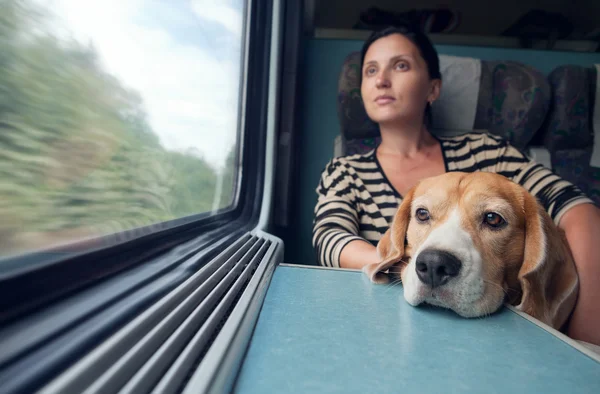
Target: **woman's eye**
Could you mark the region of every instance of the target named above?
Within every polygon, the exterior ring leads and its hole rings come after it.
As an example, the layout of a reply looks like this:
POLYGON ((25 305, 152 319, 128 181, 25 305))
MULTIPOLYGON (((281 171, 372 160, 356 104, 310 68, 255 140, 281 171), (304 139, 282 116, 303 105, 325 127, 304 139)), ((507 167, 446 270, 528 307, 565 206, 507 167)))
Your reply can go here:
POLYGON ((423 222, 426 221, 430 219, 430 215, 428 211, 426 209, 420 208, 416 210, 416 216, 418 220, 423 222))
POLYGON ((506 223, 504 219, 498 214, 493 212, 489 212, 484 215, 484 223, 490 226, 490 227, 497 228, 502 226, 506 223))
POLYGON ((374 67, 370 67, 366 69, 366 73, 367 75, 371 75, 375 72, 375 68, 374 67))
POLYGON ((408 67, 408 65, 404 62, 400 62, 396 64, 395 68, 401 70, 407 69, 408 67))

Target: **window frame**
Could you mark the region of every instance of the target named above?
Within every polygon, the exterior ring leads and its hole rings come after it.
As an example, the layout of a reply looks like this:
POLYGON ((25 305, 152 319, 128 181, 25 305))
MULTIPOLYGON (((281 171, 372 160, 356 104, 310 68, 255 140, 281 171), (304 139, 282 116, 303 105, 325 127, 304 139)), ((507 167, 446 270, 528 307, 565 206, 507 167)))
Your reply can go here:
MULTIPOLYGON (((272 2, 245 1, 244 18, 239 109, 237 136, 237 169, 232 206, 214 214, 203 213, 97 238, 101 242, 112 243, 108 246, 77 252, 67 257, 58 256, 20 269, 16 268, 0 274, 0 326, 26 316, 56 301, 75 294, 100 282, 132 269, 160 256, 187 242, 210 234, 236 233, 242 230, 249 231, 259 222, 264 192, 270 64, 272 2)), ((13 265, 20 259, 30 258, 40 253, 56 253, 56 249, 32 253, 2 262, 13 265)), ((87 241, 71 244, 73 248, 84 248, 87 241)), ((206 258, 218 252, 208 248, 206 258)), ((218 240, 219 235, 213 235, 214 241, 218 240)), ((227 243, 221 249, 227 248, 227 243)))

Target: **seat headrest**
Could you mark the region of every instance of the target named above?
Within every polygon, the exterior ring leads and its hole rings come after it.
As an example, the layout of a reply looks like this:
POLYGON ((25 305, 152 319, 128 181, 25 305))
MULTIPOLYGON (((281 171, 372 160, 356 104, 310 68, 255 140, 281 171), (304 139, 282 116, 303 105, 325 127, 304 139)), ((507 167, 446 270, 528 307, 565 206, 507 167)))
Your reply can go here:
POLYGON ((596 90, 596 68, 571 65, 564 65, 556 68, 547 76, 553 92, 552 103, 552 108, 542 128, 544 134, 543 143, 551 152, 570 149, 589 149, 593 144, 593 114, 594 98, 596 90))
MULTIPOLYGON (((478 129, 485 129, 492 133, 506 138, 518 148, 525 148, 542 124, 548 111, 551 94, 550 86, 542 73, 530 66, 513 61, 483 61, 474 58, 440 55, 440 70, 442 74, 442 88, 439 100, 432 105, 433 122, 431 132, 438 135, 444 135, 468 132, 478 129)), ((354 140, 379 140, 379 126, 368 118, 360 95, 360 52, 352 52, 344 61, 338 83, 338 112, 343 140, 349 145, 354 140)), ((346 154, 356 153, 347 150, 346 154)))
POLYGON ((361 75, 360 62, 360 52, 352 52, 345 58, 338 81, 338 115, 341 126, 341 133, 345 140, 356 139, 370 138, 379 136, 379 130, 378 125, 367 116, 362 99, 360 87, 360 79, 361 75))
POLYGON ((554 69, 548 76, 553 92, 551 109, 542 128, 543 143, 550 153, 553 171, 566 180, 576 185, 600 206, 600 65, 585 67, 574 65, 563 65, 554 69))

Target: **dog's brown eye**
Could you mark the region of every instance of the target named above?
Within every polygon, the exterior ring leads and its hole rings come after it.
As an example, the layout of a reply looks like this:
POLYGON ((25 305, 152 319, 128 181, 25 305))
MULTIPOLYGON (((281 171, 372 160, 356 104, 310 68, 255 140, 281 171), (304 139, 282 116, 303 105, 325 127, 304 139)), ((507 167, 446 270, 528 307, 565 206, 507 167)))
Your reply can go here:
POLYGON ((416 216, 419 221, 426 221, 430 219, 430 217, 429 213, 426 209, 420 208, 416 210, 416 216))
POLYGON ((498 214, 493 212, 489 212, 485 214, 484 218, 484 222, 488 225, 492 227, 497 228, 501 226, 505 223, 504 219, 498 214))

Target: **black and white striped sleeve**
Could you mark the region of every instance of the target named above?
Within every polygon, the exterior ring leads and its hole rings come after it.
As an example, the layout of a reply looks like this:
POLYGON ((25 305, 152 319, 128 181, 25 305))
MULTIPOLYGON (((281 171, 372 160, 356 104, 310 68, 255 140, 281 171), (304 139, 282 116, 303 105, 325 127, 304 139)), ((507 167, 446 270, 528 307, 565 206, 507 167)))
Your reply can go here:
POLYGON ((521 185, 539 200, 556 224, 558 224, 562 216, 566 212, 571 208, 577 205, 585 203, 594 203, 577 186, 563 179, 549 169, 538 163, 530 159, 522 152, 504 140, 498 140, 498 158, 496 172, 506 175, 515 182, 521 185))
POLYGON ((323 266, 340 267, 339 257, 343 248, 350 242, 354 240, 363 240, 359 235, 359 222, 356 201, 355 184, 347 166, 338 159, 334 159, 328 163, 321 176, 320 182, 316 190, 318 198, 314 211, 312 244, 317 254, 318 263, 323 266))

